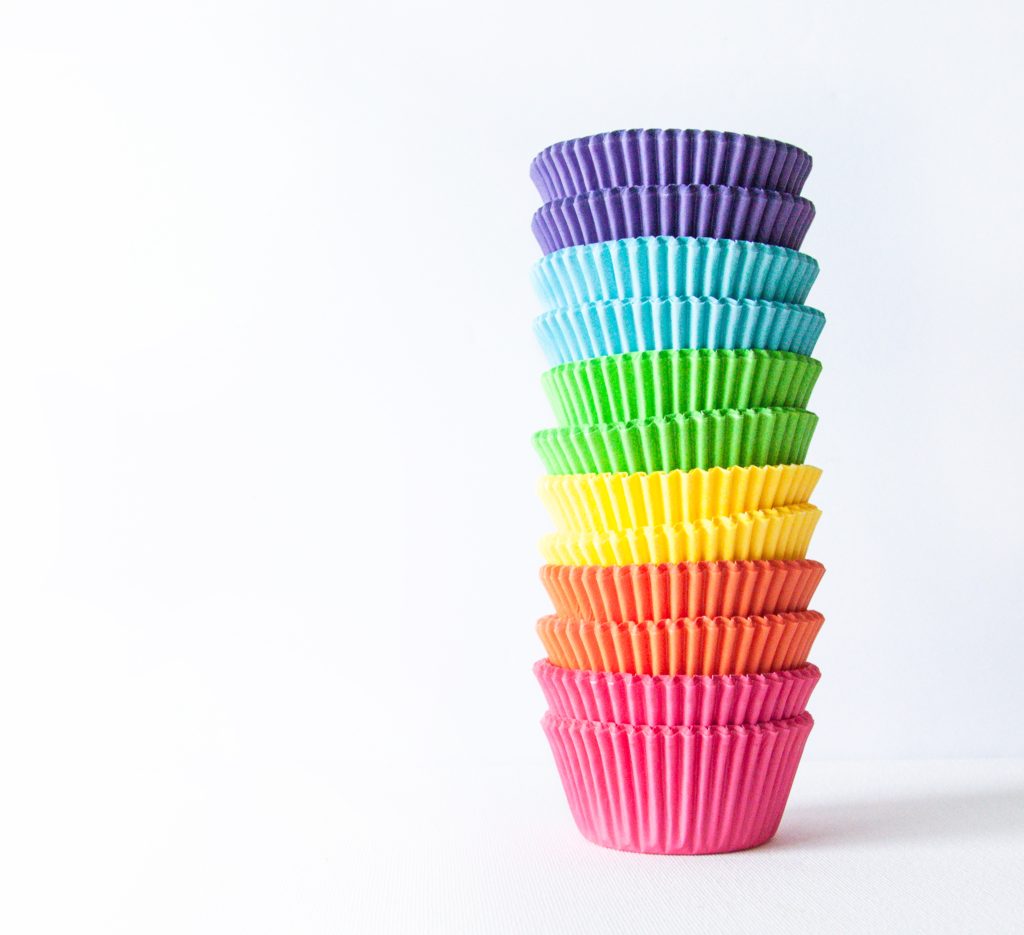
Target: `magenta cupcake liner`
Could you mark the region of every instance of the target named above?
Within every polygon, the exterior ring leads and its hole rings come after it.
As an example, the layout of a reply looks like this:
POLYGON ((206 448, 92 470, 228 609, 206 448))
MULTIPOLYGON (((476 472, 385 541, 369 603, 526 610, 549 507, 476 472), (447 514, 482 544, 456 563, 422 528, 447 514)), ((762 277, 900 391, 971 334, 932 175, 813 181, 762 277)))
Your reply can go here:
POLYGON ((701 237, 757 242, 798 250, 815 215, 813 204, 805 198, 761 189, 695 184, 673 185, 603 189, 547 203, 534 214, 532 229, 545 254, 567 247, 644 236, 701 237))
POLYGON ((530 175, 545 202, 604 188, 639 185, 712 184, 757 188, 799 195, 812 166, 811 156, 797 146, 756 136, 728 132, 668 129, 633 129, 603 133, 553 144, 537 155, 531 164, 530 175))
POLYGON ((795 669, 765 674, 713 676, 653 676, 561 668, 541 659, 535 664, 534 671, 553 714, 563 718, 638 726, 717 726, 748 725, 791 718, 803 714, 811 694, 820 679, 820 670, 810 663, 795 669))
POLYGON ((662 854, 708 854, 741 850, 762 844, 774 835, 779 825, 813 719, 809 714, 750 726, 710 727, 644 727, 562 718, 548 713, 541 722, 552 749, 574 819, 583 835, 594 843, 621 850, 662 854))

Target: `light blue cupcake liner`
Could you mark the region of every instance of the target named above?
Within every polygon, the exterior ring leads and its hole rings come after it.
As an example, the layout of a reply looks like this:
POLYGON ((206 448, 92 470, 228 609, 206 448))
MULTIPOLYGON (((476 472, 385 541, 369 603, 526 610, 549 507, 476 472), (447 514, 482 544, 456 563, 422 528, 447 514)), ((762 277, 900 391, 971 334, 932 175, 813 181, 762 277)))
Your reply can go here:
POLYGON ((631 352, 678 349, 761 349, 787 351, 810 356, 825 323, 825 317, 819 310, 806 306, 763 301, 688 297, 684 298, 611 300, 549 311, 535 319, 534 330, 552 367, 573 361, 631 352))
POLYGON ((565 248, 542 257, 533 268, 534 285, 546 310, 606 300, 640 298, 704 297, 764 300, 803 304, 818 273, 818 262, 808 255, 781 247, 736 240, 680 237, 641 237, 565 248))

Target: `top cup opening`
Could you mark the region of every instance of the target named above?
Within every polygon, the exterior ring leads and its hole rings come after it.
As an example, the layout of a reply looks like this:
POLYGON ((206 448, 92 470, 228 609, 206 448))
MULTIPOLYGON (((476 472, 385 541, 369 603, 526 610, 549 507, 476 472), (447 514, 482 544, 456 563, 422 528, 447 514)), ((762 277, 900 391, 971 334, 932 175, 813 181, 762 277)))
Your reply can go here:
POLYGON ((545 203, 601 189, 630 186, 702 184, 736 186, 799 195, 812 166, 812 159, 807 152, 791 144, 752 135, 709 130, 633 129, 613 131, 556 143, 540 152, 531 163, 530 174, 545 203))

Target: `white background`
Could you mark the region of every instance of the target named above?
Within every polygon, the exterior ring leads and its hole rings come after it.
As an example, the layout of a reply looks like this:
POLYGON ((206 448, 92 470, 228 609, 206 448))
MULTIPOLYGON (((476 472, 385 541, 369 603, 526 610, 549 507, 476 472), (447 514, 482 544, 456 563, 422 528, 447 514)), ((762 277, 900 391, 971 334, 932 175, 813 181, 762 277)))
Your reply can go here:
MULTIPOLYGON (((931 758, 918 775, 957 774, 957 798, 939 798, 891 853, 898 867, 927 860, 930 830, 969 806, 977 775, 934 759, 1024 757, 1019 606, 1022 323, 1019 8, 1007 2, 949 3, 449 3, 12 3, 0 6, 0 600, 0 869, 9 931, 513 931, 528 906, 561 932, 593 921, 558 882, 564 858, 608 873, 583 891, 621 909, 623 925, 649 866, 634 858, 625 890, 615 856, 577 842, 537 721, 544 707, 529 666, 541 654, 532 623, 549 606, 537 581, 536 540, 548 525, 534 492, 540 469, 529 435, 552 420, 537 381, 545 364, 532 336, 530 216, 540 201, 526 174, 534 152, 559 139, 624 127, 698 127, 759 133, 803 145, 816 161, 805 191, 819 209, 805 247, 823 266, 810 300, 829 317, 816 353, 826 365, 811 406, 822 416, 809 459, 826 470, 815 499, 825 512, 810 553, 830 568, 815 600, 828 619, 812 658, 823 669, 808 760, 931 758), (546 888, 532 901, 526 877, 471 874, 506 834, 521 842, 509 865, 542 867, 546 888), (388 857, 415 854, 429 867, 434 847, 450 861, 436 879, 388 857)), ((832 834, 826 853, 864 867, 902 810, 887 781, 904 769, 808 763, 794 790, 791 821, 812 835, 847 806, 827 796, 853 775, 867 821, 832 834)), ((1021 835, 1020 781, 980 799, 981 829, 1021 835)), ((905 924, 938 927, 944 885, 922 881, 905 924)), ((686 861, 691 926, 711 925, 698 863, 686 861)), ((791 832, 809 906, 844 905, 821 888, 791 832)), ((890 871, 844 889, 852 912, 890 871)), ((770 849, 752 855, 762 875, 778 869, 770 849)), ((949 862, 989 844, 952 841, 949 862)), ((680 918, 663 903, 648 925, 680 918)), ((767 921, 792 918, 777 902, 767 921)), ((906 802, 928 801, 926 781, 906 802)))

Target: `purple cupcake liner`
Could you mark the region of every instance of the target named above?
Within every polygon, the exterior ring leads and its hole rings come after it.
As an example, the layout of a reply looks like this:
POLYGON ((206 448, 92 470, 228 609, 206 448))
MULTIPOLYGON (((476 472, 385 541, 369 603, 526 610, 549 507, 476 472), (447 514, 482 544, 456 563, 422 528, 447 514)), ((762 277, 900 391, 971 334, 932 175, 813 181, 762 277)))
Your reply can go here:
POLYGON ((606 188, 640 185, 713 184, 763 189, 799 195, 813 164, 809 153, 790 144, 755 136, 719 131, 635 129, 609 132, 557 143, 540 152, 531 163, 530 175, 545 202, 606 188))
POLYGON ((534 214, 532 229, 545 254, 567 247, 646 236, 704 237, 756 242, 798 250, 816 213, 812 202, 797 196, 759 189, 700 184, 670 185, 603 189, 547 203, 534 214))

